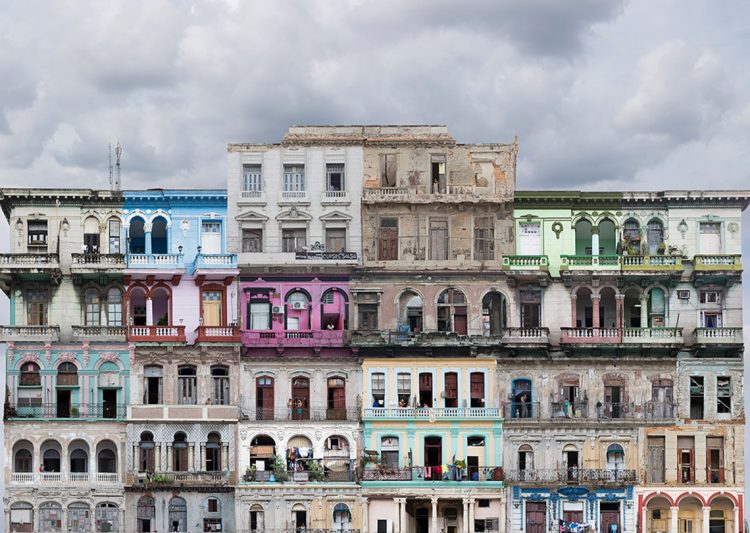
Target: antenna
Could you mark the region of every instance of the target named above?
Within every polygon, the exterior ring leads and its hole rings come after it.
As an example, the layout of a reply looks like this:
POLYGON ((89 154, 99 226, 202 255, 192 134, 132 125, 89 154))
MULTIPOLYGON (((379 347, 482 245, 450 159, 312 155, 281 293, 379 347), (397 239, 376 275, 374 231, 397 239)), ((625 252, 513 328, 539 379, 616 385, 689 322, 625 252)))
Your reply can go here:
POLYGON ((112 147, 111 143, 109 143, 108 148, 108 164, 109 178, 110 190, 114 190, 113 176, 112 155, 112 147))
POLYGON ((121 182, 121 158, 123 150, 118 139, 115 149, 116 165, 115 164, 114 190, 120 190, 121 182))

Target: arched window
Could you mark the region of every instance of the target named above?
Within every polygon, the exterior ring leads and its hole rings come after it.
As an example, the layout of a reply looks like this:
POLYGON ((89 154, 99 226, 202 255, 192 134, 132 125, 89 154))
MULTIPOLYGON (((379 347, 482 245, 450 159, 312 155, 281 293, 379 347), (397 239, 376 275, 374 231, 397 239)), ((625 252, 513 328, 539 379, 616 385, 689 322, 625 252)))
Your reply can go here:
POLYGON ((575 255, 582 256, 588 256, 592 255, 592 225, 590 221, 583 219, 577 222, 574 229, 575 233, 575 255))
POLYGON ((100 254, 100 227, 98 219, 94 217, 88 217, 84 222, 84 233, 83 237, 84 251, 87 254, 100 254))
POLYGON ((534 462, 534 455, 533 448, 527 444, 522 444, 518 450, 518 469, 520 478, 519 481, 529 481, 533 480, 534 462))
POLYGON ((228 405, 230 401, 230 394, 229 371, 228 367, 216 365, 211 367, 212 385, 212 392, 211 403, 217 405, 228 405))
POLYGON ((77 367, 72 363, 66 362, 59 365, 57 373, 57 386, 78 386, 78 378, 77 367))
POLYGON ((186 502, 183 498, 175 496, 170 499, 169 506, 169 518, 168 527, 170 532, 187 532, 187 506, 186 502))
POLYGON ((623 447, 619 444, 610 444, 607 449, 606 456, 606 466, 607 470, 622 470, 624 467, 624 451, 623 447))
POLYGON ((153 254, 168 254, 168 248, 167 221, 162 217, 157 217, 152 221, 151 240, 152 246, 151 246, 153 254))
POLYGON ((111 326, 118 326, 123 324, 123 303, 122 292, 116 286, 109 289, 107 296, 107 323, 111 326))
POLYGON ((97 505, 95 513, 96 525, 96 532, 119 532, 119 510, 117 505, 113 503, 105 502, 97 505))
POLYGON ((33 472, 33 456, 30 450, 26 449, 20 449, 15 453, 14 462, 14 472, 19 473, 29 473, 33 472))
POLYGON ((188 446, 187 437, 184 432, 179 432, 175 434, 172 446, 173 450, 173 470, 179 472, 188 470, 188 446))
POLYGON ((33 531, 34 521, 34 510, 33 505, 27 502, 17 502, 10 505, 10 532, 29 532, 33 531))
POLYGON ((128 234, 129 246, 129 254, 141 254, 145 253, 145 237, 144 226, 145 224, 143 219, 139 217, 135 217, 130 221, 128 234))
POLYGON ((55 449, 48 449, 43 452, 43 464, 44 472, 61 472, 61 466, 60 453, 55 449))
POLYGON ((346 396, 345 379, 341 377, 332 377, 327 379, 327 414, 326 418, 329 420, 346 420, 346 396))
POLYGON ((90 326, 96 326, 100 325, 101 307, 100 296, 98 290, 91 288, 85 291, 84 299, 85 301, 85 325, 90 326))
POLYGON ((138 532, 150 532, 155 529, 155 501, 153 497, 147 496, 143 496, 138 500, 137 507, 137 512, 138 532))
POLYGON ((631 218, 626 221, 623 225, 623 243, 622 241, 623 253, 630 255, 640 255, 641 242, 640 225, 638 221, 631 218))
POLYGON ((423 329, 423 303, 422 299, 419 295, 412 291, 407 290, 400 295, 398 301, 398 333, 420 333, 423 329))
POLYGON ((197 403, 197 371, 195 366, 189 365, 185 365, 178 368, 178 404, 188 404, 192 405, 197 403))
POLYGON ((264 521, 264 510, 262 506, 258 504, 253 504, 250 508, 250 519, 249 523, 250 527, 250 533, 260 533, 265 530, 264 521))
POLYGON ((351 513, 348 506, 343 503, 339 503, 334 506, 333 513, 333 529, 341 531, 348 531, 351 521, 351 513))
POLYGON ((84 450, 79 448, 72 451, 70 457, 70 471, 73 473, 88 473, 88 453, 84 450))
POLYGON ((139 448, 139 472, 149 472, 153 473, 155 470, 155 444, 153 438, 153 434, 150 432, 143 432, 140 437, 139 448))
POLYGON ((299 290, 295 290, 288 293, 286 297, 286 305, 285 324, 286 329, 290 331, 307 330, 311 329, 310 299, 307 294, 299 290))
POLYGON ((222 467, 221 438, 218 433, 213 432, 208 434, 208 439, 206 445, 206 471, 221 471, 222 467))
POLYGON ((438 331, 447 332, 454 332, 463 335, 467 334, 468 321, 467 320, 467 304, 465 296, 463 292, 457 289, 450 288, 443 291, 440 295, 437 302, 437 319, 438 331))
POLYGON ((502 293, 492 291, 486 294, 483 298, 482 303, 483 335, 487 336, 492 335, 501 335, 504 329, 508 326, 507 321, 506 299, 502 293))
POLYGON ((81 502, 76 502, 69 505, 67 511, 68 518, 67 521, 67 531, 79 533, 87 533, 90 531, 91 521, 91 514, 89 506, 85 503, 81 502))
POLYGON ((647 239, 649 251, 649 255, 663 254, 665 250, 663 235, 663 223, 657 219, 652 219, 647 226, 647 239))
POLYGON ((39 507, 39 518, 40 522, 44 527, 43 531, 48 532, 62 532, 62 518, 63 517, 62 508, 60 504, 56 502, 44 502, 39 507))
POLYGON ((40 369, 39 365, 33 362, 27 362, 22 365, 19 385, 26 386, 41 386, 40 369))
POLYGON ((98 473, 117 473, 117 460, 115 451, 108 449, 104 449, 99 452, 97 460, 98 473))

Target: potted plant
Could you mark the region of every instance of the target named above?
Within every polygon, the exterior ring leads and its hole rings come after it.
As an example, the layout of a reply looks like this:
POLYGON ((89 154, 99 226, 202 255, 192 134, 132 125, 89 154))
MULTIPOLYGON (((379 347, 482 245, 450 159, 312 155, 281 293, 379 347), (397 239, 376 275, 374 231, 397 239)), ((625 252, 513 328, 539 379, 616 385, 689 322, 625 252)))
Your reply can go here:
POLYGON ((71 417, 73 418, 77 418, 79 415, 79 411, 78 407, 71 407, 71 417))
POLYGON ((245 472, 243 476, 243 481, 247 482, 251 481, 255 481, 256 477, 257 467, 254 465, 247 467, 245 472))
POLYGON ((657 254, 660 255, 664 255, 665 251, 667 250, 667 246, 666 243, 662 242, 658 244, 657 249, 657 254))
POLYGON ((306 466, 309 473, 310 478, 314 481, 320 482, 324 480, 324 471, 322 467, 318 462, 313 460, 314 461, 307 461, 306 466))
POLYGON ((284 460, 277 455, 273 455, 271 459, 271 469, 273 473, 275 480, 281 482, 288 481, 289 477, 284 460))

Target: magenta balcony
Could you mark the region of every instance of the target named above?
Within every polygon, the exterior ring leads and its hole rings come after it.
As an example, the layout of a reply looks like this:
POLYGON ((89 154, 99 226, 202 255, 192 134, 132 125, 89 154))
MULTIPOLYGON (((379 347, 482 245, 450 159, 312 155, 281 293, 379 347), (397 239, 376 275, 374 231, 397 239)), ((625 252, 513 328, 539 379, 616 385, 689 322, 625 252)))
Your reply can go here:
POLYGON ((252 347, 340 347, 344 345, 347 331, 343 330, 305 330, 283 331, 259 330, 252 330, 250 331, 244 331, 242 335, 242 341, 244 345, 252 347))
POLYGON ((561 328, 561 344, 580 345, 620 344, 622 339, 621 330, 618 328, 579 328, 569 327, 567 328, 561 328))

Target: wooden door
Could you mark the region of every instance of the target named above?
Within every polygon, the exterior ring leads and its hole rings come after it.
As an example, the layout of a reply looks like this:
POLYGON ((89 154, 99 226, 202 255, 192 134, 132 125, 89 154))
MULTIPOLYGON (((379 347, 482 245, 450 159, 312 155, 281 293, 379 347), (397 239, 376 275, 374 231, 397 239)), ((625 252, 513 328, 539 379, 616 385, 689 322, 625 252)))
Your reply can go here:
POLYGON ((398 220, 389 218, 387 219, 381 219, 378 238, 378 260, 398 260, 398 220))
POLYGON ((205 222, 202 224, 201 243, 202 248, 200 253, 204 254, 222 254, 221 245, 221 222, 205 222))
POLYGON ((265 377, 258 377, 256 383, 256 420, 274 420, 274 382, 273 378, 265 377))
POLYGON ((221 291, 203 291, 203 307, 202 324, 205 326, 222 326, 222 295, 221 291))
POLYGON ((346 420, 346 400, 345 385, 342 378, 330 378, 328 381, 328 406, 327 419, 332 420, 346 420))
POLYGON ((470 392, 472 400, 477 400, 484 399, 485 393, 484 374, 480 372, 473 372, 470 376, 470 392))
POLYGON ((466 335, 468 327, 467 312, 467 307, 456 307, 454 311, 454 322, 453 326, 455 332, 461 335, 466 335))
POLYGON ((430 222, 429 233, 429 244, 430 248, 429 252, 430 260, 439 260, 443 261, 448 259, 448 251, 449 247, 448 238, 448 222, 444 220, 434 220, 430 222))
POLYGON ((525 506, 526 510, 525 517, 526 533, 546 533, 546 504, 543 502, 526 502, 525 506))
POLYGON ((619 510, 600 510, 600 533, 621 533, 620 524, 620 514, 619 510))
POLYGON ((648 481, 651 483, 664 483, 665 479, 665 449, 663 445, 661 446, 649 446, 648 449, 647 465, 648 481))
POLYGON ((453 372, 445 373, 445 407, 458 407, 458 390, 457 373, 453 372))
POLYGON ((310 415, 309 405, 310 397, 309 380, 306 378, 294 378, 292 382, 292 399, 294 403, 293 420, 310 420, 310 415))

